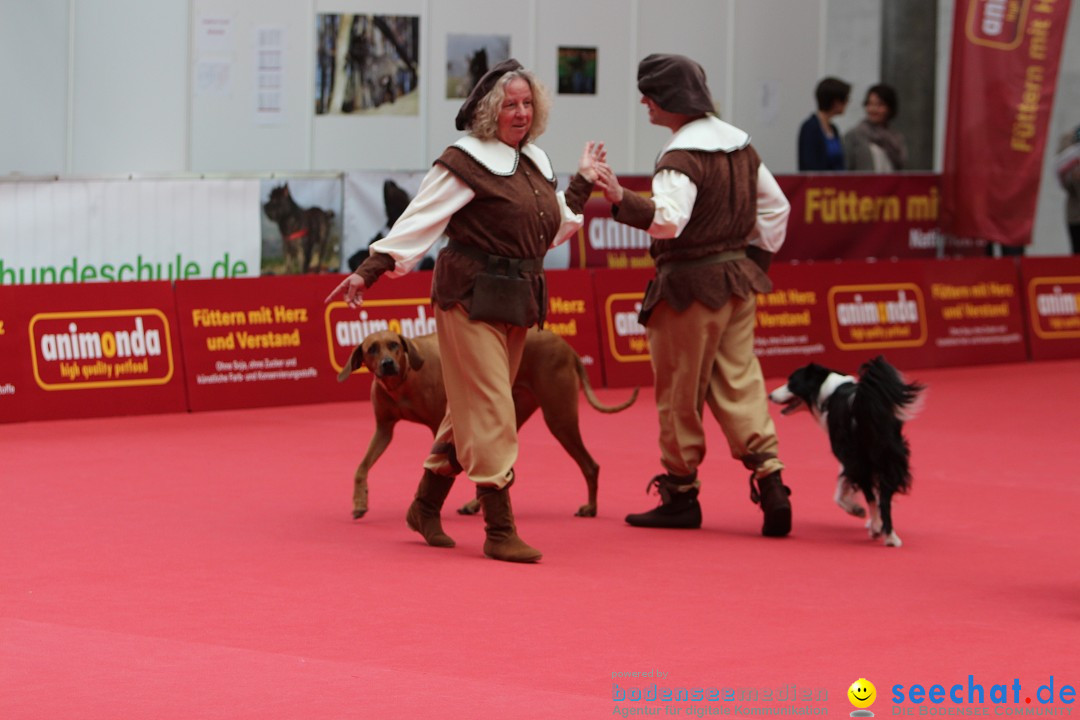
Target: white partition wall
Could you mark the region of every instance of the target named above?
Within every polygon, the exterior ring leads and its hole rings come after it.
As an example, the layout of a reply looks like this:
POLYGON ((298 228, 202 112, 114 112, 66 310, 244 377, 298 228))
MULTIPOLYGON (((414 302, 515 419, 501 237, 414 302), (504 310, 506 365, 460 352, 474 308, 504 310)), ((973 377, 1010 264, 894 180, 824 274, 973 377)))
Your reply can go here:
POLYGON ((58 172, 66 167, 69 45, 69 0, 36 0, 32 3, 0 0, 0 86, 5 96, 0 107, 0 173, 45 174, 58 172))
POLYGON ((188 170, 188 0, 82 0, 74 3, 72 83, 71 157, 69 171, 76 174, 141 172, 145 173, 178 172, 188 170))
MULTIPOLYGON (((425 145, 424 118, 427 112, 428 80, 424 77, 431 72, 433 58, 426 58, 428 24, 427 1, 416 0, 316 0, 314 13, 357 14, 414 15, 420 17, 419 102, 417 115, 321 115, 313 118, 311 170, 414 169, 426 166, 430 161, 425 145)), ((309 78, 314 86, 314 49, 307 58, 309 78)), ((313 18, 309 27, 314 35, 313 18)))
POLYGON ((735 2, 733 44, 736 61, 732 115, 740 126, 751 134, 752 141, 766 164, 774 173, 793 172, 797 165, 797 142, 799 123, 817 107, 813 103, 813 89, 818 81, 822 47, 808 38, 820 32, 822 1, 790 3, 783 0, 758 0, 752 3, 735 2))
POLYGON ((633 4, 624 0, 543 0, 537 4, 535 69, 540 79, 552 90, 554 102, 548 130, 542 143, 558 173, 571 173, 576 169, 583 145, 588 140, 604 140, 613 161, 630 156, 629 118, 626 113, 633 84, 625 72, 627 60, 634 53, 631 33, 633 4), (596 48, 596 73, 595 94, 558 94, 558 47, 596 48))
MULTIPOLYGON (((510 54, 529 69, 533 69, 534 36, 532 19, 536 11, 537 2, 533 0, 437 0, 429 3, 430 15, 427 25, 428 35, 422 41, 430 59, 424 86, 428 96, 427 145, 429 157, 419 167, 427 167, 438 153, 462 134, 454 128, 454 120, 463 100, 456 98, 447 98, 447 35, 496 35, 510 37, 510 54)), ((546 137, 540 144, 547 149, 548 143, 546 137)))
MULTIPOLYGON (((561 174, 572 171, 584 140, 605 139, 614 168, 622 174, 648 172, 668 132, 649 125, 636 89, 636 62, 651 52, 680 52, 702 62, 722 117, 747 130, 770 168, 778 174, 795 171, 797 127, 814 109, 813 87, 823 75, 837 75, 853 84, 852 104, 837 124, 845 131, 860 121, 864 89, 880 79, 883 0, 0 0, 0 138, 0 175, 84 175, 382 170, 407 172, 427 169, 438 152, 458 135, 452 123, 461 100, 447 97, 447 35, 482 34, 509 36, 512 53, 556 91, 550 129, 541 142, 561 174), (316 18, 319 13, 413 15, 419 18, 419 89, 415 114, 315 114, 316 68, 316 18), (557 60, 559 46, 597 48, 596 94, 558 95, 557 60), (257 114, 255 96, 266 76, 258 67, 259 32, 280 30, 279 111, 257 114), (203 32, 214 23, 227 32, 216 40, 203 32)), ((1080 10, 1070 15, 1041 188, 1033 255, 1065 251, 1063 196, 1049 165, 1060 135, 1080 122, 1080 10)), ((957 0, 939 0, 937 156, 944 128, 951 23, 957 0)))
POLYGON ((645 108, 640 104, 641 96, 636 87, 636 67, 641 58, 653 53, 676 53, 689 55, 704 67, 711 93, 723 119, 737 124, 739 120, 732 115, 731 99, 732 51, 729 40, 732 34, 732 0, 687 0, 676 4, 668 0, 637 0, 637 13, 635 27, 636 47, 623 72, 632 89, 628 110, 632 121, 634 161, 632 166, 622 165, 617 158, 613 160, 615 169, 640 173, 651 172, 658 152, 671 135, 669 130, 650 125, 645 108), (688 22, 682 18, 683 12, 694 20, 688 22))
MULTIPOLYGON (((862 104, 867 89, 881 81, 881 38, 882 6, 880 0, 827 0, 824 21, 825 40, 823 50, 824 66, 820 75, 841 77, 852 85, 851 100, 845 113, 834 120, 843 133, 860 122, 864 115, 862 104)), ((813 87, 808 87, 804 93, 807 117, 815 107, 813 87)))
POLYGON ((282 171, 305 170, 311 166, 313 7, 312 0, 262 0, 256 4, 242 0, 192 0, 189 72, 191 77, 191 170, 199 172, 282 171), (280 68, 276 76, 280 113, 257 112, 259 74, 256 57, 260 47, 259 32, 279 32, 280 68))

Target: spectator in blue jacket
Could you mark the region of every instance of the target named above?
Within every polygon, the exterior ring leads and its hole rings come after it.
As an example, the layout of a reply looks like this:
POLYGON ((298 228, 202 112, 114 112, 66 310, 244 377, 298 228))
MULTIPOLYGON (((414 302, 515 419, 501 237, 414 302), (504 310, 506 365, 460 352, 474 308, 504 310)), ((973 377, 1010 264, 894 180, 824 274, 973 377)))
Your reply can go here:
POLYGON ((850 97, 851 85, 835 77, 826 77, 819 82, 815 91, 818 108, 801 126, 798 141, 798 168, 799 172, 812 171, 836 171, 845 169, 843 141, 836 125, 832 123, 832 118, 842 114, 845 110, 850 97))

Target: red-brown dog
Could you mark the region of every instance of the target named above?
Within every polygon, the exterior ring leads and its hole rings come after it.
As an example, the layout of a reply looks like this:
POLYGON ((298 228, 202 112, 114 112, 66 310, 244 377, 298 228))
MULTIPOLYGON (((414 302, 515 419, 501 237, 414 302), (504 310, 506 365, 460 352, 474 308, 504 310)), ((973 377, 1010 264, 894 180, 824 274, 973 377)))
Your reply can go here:
MULTIPOLYGON (((368 473, 392 440, 394 425, 400 420, 421 423, 435 433, 445 414, 447 401, 441 373, 441 360, 436 337, 432 334, 410 339, 388 330, 369 334, 353 352, 337 379, 342 382, 361 367, 366 367, 374 376, 371 399, 376 421, 375 433, 354 477, 353 518, 361 518, 368 509, 368 473)), ((528 334, 521 364, 513 389, 518 429, 539 407, 551 432, 580 467, 587 484, 588 502, 577 510, 576 516, 592 517, 596 516, 599 467, 583 444, 578 423, 578 391, 583 388, 589 404, 601 412, 612 413, 626 409, 637 399, 637 387, 628 400, 616 406, 602 405, 595 396, 580 358, 564 339, 550 331, 531 329, 528 334)), ((474 514, 478 507, 475 499, 458 511, 465 514, 474 514)))

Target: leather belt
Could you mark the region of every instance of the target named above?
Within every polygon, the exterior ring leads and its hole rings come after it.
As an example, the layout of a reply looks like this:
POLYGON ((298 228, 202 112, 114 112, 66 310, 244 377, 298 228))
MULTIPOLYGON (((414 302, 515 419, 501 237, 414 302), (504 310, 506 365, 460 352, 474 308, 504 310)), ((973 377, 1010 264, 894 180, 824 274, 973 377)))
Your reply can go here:
POLYGON ((657 270, 660 272, 682 269, 698 266, 716 264, 746 258, 747 254, 745 249, 739 249, 724 251, 708 255, 692 260, 675 260, 666 262, 659 265, 657 270))
POLYGON ((519 276, 522 272, 529 273, 536 273, 543 270, 543 258, 517 258, 501 256, 488 253, 472 245, 450 240, 447 247, 452 251, 482 262, 488 272, 514 277, 519 276))

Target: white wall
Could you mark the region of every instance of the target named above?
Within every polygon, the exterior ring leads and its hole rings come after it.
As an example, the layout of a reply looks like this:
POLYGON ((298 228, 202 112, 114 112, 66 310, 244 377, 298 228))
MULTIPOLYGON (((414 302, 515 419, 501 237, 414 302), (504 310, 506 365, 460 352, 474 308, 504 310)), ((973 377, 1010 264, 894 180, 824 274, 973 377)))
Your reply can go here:
POLYGON ((188 24, 188 1, 182 0, 81 0, 72 4, 74 15, 73 59, 70 80, 73 85, 70 158, 67 170, 74 174, 182 172, 188 169, 188 81, 187 70, 188 24))
MULTIPOLYGON (((855 126, 864 116, 861 105, 867 89, 881 81, 881 26, 883 13, 880 0, 828 0, 824 24, 826 35, 823 41, 825 63, 820 73, 821 78, 828 75, 840 77, 852 85, 851 99, 846 112, 835 120, 842 133, 855 126)), ((813 95, 813 86, 806 89, 806 116, 816 108, 816 101, 813 95)))
MULTIPOLYGON (((712 95, 722 118, 736 124, 740 121, 733 113, 732 100, 733 49, 730 43, 732 27, 733 0, 718 0, 694 4, 692 22, 671 22, 673 0, 637 0, 638 11, 636 22, 636 49, 632 47, 621 71, 631 89, 624 112, 632 119, 629 129, 632 139, 632 159, 611 156, 610 161, 616 171, 651 172, 658 152, 670 136, 670 131, 650 124, 636 88, 636 65, 641 58, 654 53, 678 53, 690 55, 704 67, 712 95)), ((613 107, 612 113, 618 113, 621 109, 613 107)))
MULTIPOLYGON (((852 81, 855 99, 879 77, 881 0, 0 0, 0 134, 0 173, 100 175, 104 174, 297 172, 313 170, 420 171, 458 134, 452 124, 459 102, 445 98, 447 33, 510 34, 513 54, 555 89, 557 46, 581 45, 598 47, 598 88, 596 96, 556 96, 550 128, 542 142, 559 172, 572 171, 584 140, 598 138, 608 142, 611 162, 620 173, 647 172, 668 133, 649 124, 638 102, 635 79, 636 61, 651 52, 682 52, 702 62, 722 117, 747 130, 770 168, 777 173, 794 172, 796 128, 813 109, 813 86, 828 73, 852 81), (414 14, 421 18, 421 93, 418 116, 314 116, 314 21, 316 12, 414 14), (254 31, 265 24, 285 29, 284 110, 278 123, 264 125, 254 120, 254 31), (227 93, 205 93, 193 82, 202 59, 195 34, 199 17, 228 17, 233 31, 227 93)), ((1071 14, 1047 153, 1048 163, 1060 134, 1080 121, 1080 11, 1071 14)), ((1033 254, 1061 253, 1067 248, 1062 207, 1065 198, 1046 164, 1041 188, 1033 254)), ((951 21, 955 0, 939 0, 937 158, 943 134, 951 21)), ((851 110, 838 121, 843 130, 853 125, 861 114, 851 110)))
POLYGON ((311 168, 312 78, 313 32, 312 1, 306 0, 252 3, 248 0, 191 0, 192 37, 185 55, 191 78, 191 151, 189 168, 200 172, 261 171, 284 171, 311 168), (284 33, 282 85, 285 112, 274 122, 256 122, 256 32, 259 27, 277 27, 284 33), (200 26, 223 20, 229 37, 218 46, 201 40, 200 26), (200 71, 207 77, 218 68, 227 75, 218 82, 198 81, 200 71))
POLYGON ((430 14, 426 29, 422 31, 421 41, 429 59, 422 62, 426 70, 423 86, 427 97, 428 118, 426 126, 424 158, 411 169, 426 169, 440 151, 459 137, 461 133, 454 128, 454 120, 463 100, 446 98, 447 72, 446 63, 447 35, 510 35, 510 54, 529 69, 535 67, 534 58, 535 35, 533 31, 536 8, 536 0, 437 0, 430 3, 430 14))
MULTIPOLYGON (((421 70, 419 81, 421 87, 419 115, 367 116, 324 115, 315 117, 312 136, 312 169, 321 170, 354 169, 389 170, 415 169, 427 166, 431 161, 424 145, 424 118, 431 89, 425 76, 430 75, 433 62, 441 61, 444 52, 425 58, 424 49, 430 48, 428 26, 428 0, 365 0, 361 3, 354 0, 316 0, 316 13, 351 13, 420 16, 421 70)), ((312 113, 314 90, 314 49, 301 62, 305 62, 311 89, 300 112, 312 113)), ((310 13, 306 25, 309 38, 314 36, 314 16, 310 13)))
POLYGON ((46 174, 61 172, 67 168, 67 156, 69 35, 69 0, 0 0, 0 87, 3 99, 0 108, 0 173, 46 174))

